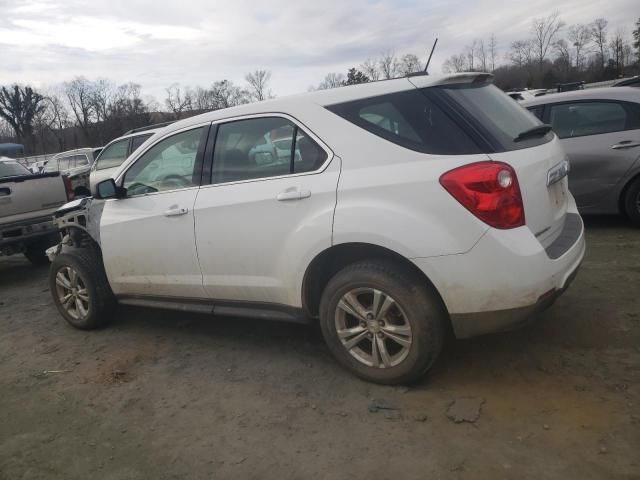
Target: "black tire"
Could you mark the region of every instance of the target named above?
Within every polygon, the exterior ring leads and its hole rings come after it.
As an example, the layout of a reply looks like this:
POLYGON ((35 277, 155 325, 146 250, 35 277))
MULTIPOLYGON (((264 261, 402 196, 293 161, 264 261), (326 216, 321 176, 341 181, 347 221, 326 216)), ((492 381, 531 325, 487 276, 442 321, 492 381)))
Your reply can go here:
POLYGON ((111 320, 116 304, 115 298, 108 283, 104 269, 100 252, 97 248, 79 248, 70 250, 55 257, 51 265, 49 277, 49 285, 54 302, 60 313, 72 326, 79 329, 86 330, 98 328, 105 325, 111 320), (69 313, 62 304, 58 294, 56 276, 66 267, 70 267, 77 272, 88 295, 88 307, 86 315, 82 318, 76 318, 69 313))
POLYGON ((625 212, 634 227, 640 228, 640 178, 636 178, 626 190, 624 201, 625 212))
POLYGON ((416 275, 386 260, 369 260, 353 264, 340 271, 330 280, 323 293, 320 306, 320 324, 323 335, 334 357, 349 370, 362 379, 376 383, 389 385, 400 384, 408 384, 419 380, 433 366, 443 347, 447 314, 442 303, 431 287, 416 275), (344 295, 353 290, 368 288, 376 289, 393 298, 404 313, 412 332, 412 340, 407 355, 399 364, 385 368, 378 368, 366 365, 352 356, 342 343, 337 333, 336 314, 338 304, 344 295))

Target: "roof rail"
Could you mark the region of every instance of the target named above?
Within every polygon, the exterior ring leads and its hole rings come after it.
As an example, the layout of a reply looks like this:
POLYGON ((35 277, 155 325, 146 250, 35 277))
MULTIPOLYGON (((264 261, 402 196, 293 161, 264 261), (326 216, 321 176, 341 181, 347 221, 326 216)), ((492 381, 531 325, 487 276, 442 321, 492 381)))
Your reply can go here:
POLYGON ((153 129, 164 127, 174 123, 174 121, 169 121, 167 122, 163 122, 146 126, 133 129, 132 129, 128 131, 123 135, 126 135, 136 133, 148 130, 153 129))

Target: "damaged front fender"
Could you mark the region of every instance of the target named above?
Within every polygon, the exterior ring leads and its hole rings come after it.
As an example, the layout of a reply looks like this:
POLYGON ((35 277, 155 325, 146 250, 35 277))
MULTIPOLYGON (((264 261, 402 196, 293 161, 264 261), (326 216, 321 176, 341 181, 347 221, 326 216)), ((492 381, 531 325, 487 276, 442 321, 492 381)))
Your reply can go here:
POLYGON ((104 205, 104 201, 88 197, 69 202, 58 209, 54 214, 53 221, 60 231, 62 242, 46 250, 46 254, 51 261, 67 247, 82 247, 91 242, 100 246, 100 221, 104 205))

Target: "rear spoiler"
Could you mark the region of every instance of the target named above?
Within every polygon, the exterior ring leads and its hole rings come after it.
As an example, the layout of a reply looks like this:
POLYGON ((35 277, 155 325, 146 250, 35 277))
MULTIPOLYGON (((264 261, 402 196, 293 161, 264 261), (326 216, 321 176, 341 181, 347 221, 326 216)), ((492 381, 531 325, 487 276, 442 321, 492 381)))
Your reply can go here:
POLYGON ((49 172, 37 174, 25 175, 12 176, 4 177, 0 178, 0 183, 18 183, 30 180, 61 176, 59 171, 54 172, 49 172))
POLYGON ((494 75, 484 72, 464 72, 436 77, 415 75, 407 79, 418 88, 442 85, 463 84, 488 84, 493 82, 494 75))

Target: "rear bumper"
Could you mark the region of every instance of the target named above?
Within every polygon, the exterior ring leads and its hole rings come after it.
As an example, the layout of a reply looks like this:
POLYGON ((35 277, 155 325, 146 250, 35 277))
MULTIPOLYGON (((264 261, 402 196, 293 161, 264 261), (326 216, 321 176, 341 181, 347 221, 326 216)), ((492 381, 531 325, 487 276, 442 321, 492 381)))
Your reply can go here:
POLYGON ((470 251, 464 254, 412 260, 429 277, 441 295, 449 313, 454 331, 458 338, 465 338, 493 332, 515 328, 524 323, 533 315, 549 307, 569 286, 575 277, 585 254, 584 226, 574 203, 569 210, 564 227, 558 239, 545 249, 527 227, 503 231, 490 229, 470 251))

